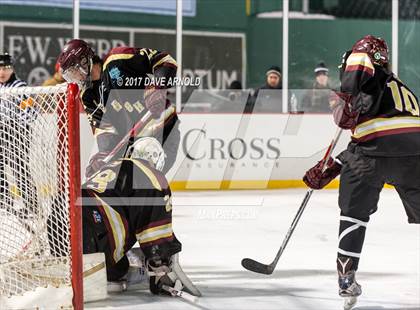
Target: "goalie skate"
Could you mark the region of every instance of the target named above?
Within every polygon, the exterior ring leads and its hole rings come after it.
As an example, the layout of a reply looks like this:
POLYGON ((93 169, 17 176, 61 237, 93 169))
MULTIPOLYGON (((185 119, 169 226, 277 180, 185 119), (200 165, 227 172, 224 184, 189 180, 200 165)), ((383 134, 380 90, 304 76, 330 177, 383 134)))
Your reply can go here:
POLYGON ((201 293, 193 284, 183 271, 179 264, 179 258, 177 253, 171 257, 170 262, 158 261, 154 260, 148 262, 148 271, 150 278, 150 291, 154 294, 167 294, 184 298, 190 301, 195 301, 194 297, 200 297, 201 293))

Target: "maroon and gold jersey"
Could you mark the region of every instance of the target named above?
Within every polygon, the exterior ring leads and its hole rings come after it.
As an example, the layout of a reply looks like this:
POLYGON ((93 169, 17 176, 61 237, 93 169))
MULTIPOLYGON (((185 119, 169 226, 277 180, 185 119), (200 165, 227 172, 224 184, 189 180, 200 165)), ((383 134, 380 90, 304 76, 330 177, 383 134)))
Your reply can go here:
POLYGON ((106 227, 106 236, 109 246, 107 253, 107 261, 111 264, 118 262, 137 241, 145 254, 149 254, 149 249, 155 245, 173 242, 175 238, 172 229, 172 206, 171 191, 166 179, 162 173, 150 166, 147 162, 142 160, 125 158, 113 161, 105 166, 84 184, 82 190, 84 214, 87 218, 86 225, 97 225, 106 227))
POLYGON ((352 139, 362 150, 364 154, 374 156, 405 156, 420 155, 420 125, 419 106, 417 98, 411 90, 396 76, 386 68, 373 64, 368 55, 364 53, 351 53, 346 60, 344 70, 341 76, 341 92, 353 95, 352 105, 353 109, 360 111, 360 115, 352 134, 352 139))
MULTIPOLYGON (((82 101, 97 140, 99 151, 104 152, 110 152, 142 117, 147 111, 144 102, 144 89, 153 78, 161 87, 166 88, 172 86, 164 83, 176 77, 177 63, 168 53, 146 48, 118 47, 111 50, 104 60, 102 79, 91 87, 82 93, 82 101)), ((153 136, 163 144, 178 120, 174 106, 167 100, 166 109, 158 119, 152 119, 137 136, 153 136)))

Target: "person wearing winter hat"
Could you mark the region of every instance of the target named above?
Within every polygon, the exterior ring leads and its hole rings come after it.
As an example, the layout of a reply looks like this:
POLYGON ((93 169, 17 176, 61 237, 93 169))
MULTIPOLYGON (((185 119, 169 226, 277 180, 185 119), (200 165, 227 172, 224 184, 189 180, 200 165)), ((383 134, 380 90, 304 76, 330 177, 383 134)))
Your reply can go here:
POLYGON ((329 73, 329 69, 327 68, 323 62, 321 62, 315 67, 314 71, 315 75, 315 79, 314 88, 320 88, 324 87, 324 88, 328 86, 329 73))
POLYGON ((282 89, 282 75, 280 67, 274 65, 269 68, 266 72, 266 80, 265 84, 255 90, 253 96, 251 96, 247 103, 246 110, 244 111, 248 113, 253 111, 254 106, 258 98, 258 104, 264 111, 264 106, 268 107, 271 106, 270 110, 275 106, 277 106, 275 110, 280 111, 282 106, 281 101, 281 91, 276 91, 282 89))
POLYGON ((322 113, 331 112, 329 103, 331 95, 331 90, 329 83, 329 70, 324 62, 320 62, 314 69, 315 79, 312 86, 312 89, 309 89, 305 94, 302 100, 302 107, 304 112, 309 112, 322 113))

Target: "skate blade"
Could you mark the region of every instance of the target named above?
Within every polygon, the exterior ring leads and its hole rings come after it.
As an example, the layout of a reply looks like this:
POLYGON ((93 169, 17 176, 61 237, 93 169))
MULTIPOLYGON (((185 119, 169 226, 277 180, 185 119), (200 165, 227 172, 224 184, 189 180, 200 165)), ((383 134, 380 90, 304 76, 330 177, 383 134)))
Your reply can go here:
POLYGON ((349 297, 345 297, 344 302, 344 310, 350 310, 356 305, 357 301, 357 297, 353 296, 349 297))
POLYGON ((173 297, 179 297, 184 299, 192 303, 196 303, 198 301, 198 297, 188 293, 188 292, 180 290, 170 287, 166 285, 162 285, 162 288, 166 291, 170 293, 173 297))

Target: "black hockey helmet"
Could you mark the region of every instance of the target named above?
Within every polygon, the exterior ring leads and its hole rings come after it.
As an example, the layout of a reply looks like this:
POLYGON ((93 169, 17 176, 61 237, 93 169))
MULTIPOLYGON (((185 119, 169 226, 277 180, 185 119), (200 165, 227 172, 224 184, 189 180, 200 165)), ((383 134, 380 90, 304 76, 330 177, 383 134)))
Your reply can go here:
POLYGON ((13 67, 14 61, 12 57, 7 53, 3 54, 0 54, 0 66, 6 67, 10 68, 13 67))
POLYGON ((389 53, 387 44, 385 40, 379 37, 376 37, 372 35, 366 35, 355 43, 352 48, 352 51, 355 52, 367 53, 372 61, 374 63, 381 66, 384 66, 389 63, 389 53))

